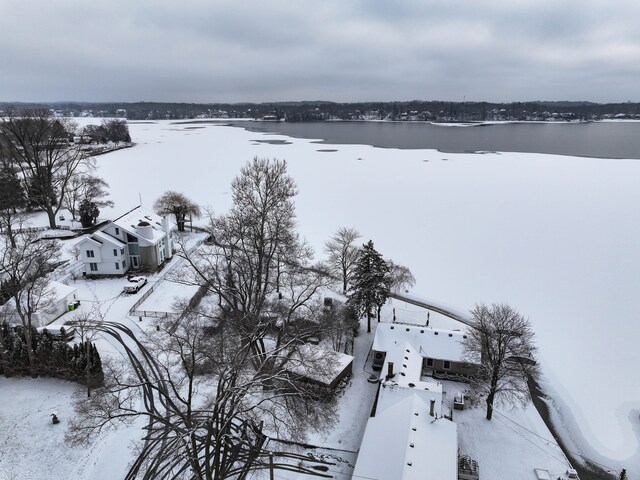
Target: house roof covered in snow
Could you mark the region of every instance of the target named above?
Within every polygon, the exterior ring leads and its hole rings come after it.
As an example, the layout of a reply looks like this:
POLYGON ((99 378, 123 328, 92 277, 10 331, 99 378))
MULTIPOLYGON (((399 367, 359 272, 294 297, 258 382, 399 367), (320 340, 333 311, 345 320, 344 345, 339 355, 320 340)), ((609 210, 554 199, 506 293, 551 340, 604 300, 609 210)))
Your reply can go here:
POLYGON ((422 370, 423 358, 407 341, 405 344, 388 352, 385 358, 385 362, 380 375, 385 383, 392 384, 418 392, 422 392, 429 396, 436 395, 438 400, 438 407, 440 404, 440 398, 442 391, 442 387, 440 383, 434 380, 422 381, 422 370), (393 370, 394 374, 392 378, 386 379, 389 362, 393 362, 393 370))
POLYGON ((462 340, 466 337, 463 332, 454 330, 443 330, 420 326, 395 323, 380 323, 377 327, 372 349, 381 352, 390 352, 403 347, 406 342, 423 357, 460 362, 463 358, 462 340))
POLYGON ((96 231, 90 236, 94 239, 104 242, 110 243, 120 248, 124 248, 126 245, 121 241, 116 238, 101 231, 96 231))
POLYGON ((312 344, 304 344, 299 346, 297 350, 285 366, 285 369, 290 372, 329 386, 354 360, 353 356, 342 353, 312 344))
POLYGON ((441 417, 437 420, 429 415, 429 404, 418 394, 405 395, 406 389, 386 390, 381 391, 376 415, 368 421, 355 468, 353 478, 373 478, 383 480, 457 480, 457 460, 458 448, 456 424, 441 417))
MULTIPOLYGON (((163 218, 153 212, 146 209, 141 206, 138 206, 120 217, 113 221, 114 224, 128 233, 138 238, 140 246, 148 246, 155 245, 166 235, 163 225, 163 218)), ((174 224, 167 219, 170 231, 174 228, 174 224)))
POLYGON ((77 290, 75 287, 69 286, 59 282, 55 281, 49 281, 48 287, 51 291, 51 301, 54 302, 60 301, 65 299, 69 296, 75 293, 77 290))

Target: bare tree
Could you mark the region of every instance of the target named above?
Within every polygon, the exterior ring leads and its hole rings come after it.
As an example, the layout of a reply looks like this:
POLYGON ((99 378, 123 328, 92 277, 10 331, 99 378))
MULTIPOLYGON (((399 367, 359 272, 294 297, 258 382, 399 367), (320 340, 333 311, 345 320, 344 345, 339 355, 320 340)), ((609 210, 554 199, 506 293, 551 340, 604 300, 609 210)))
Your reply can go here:
POLYGON ((158 214, 165 215, 174 215, 178 230, 182 232, 185 231, 185 224, 187 217, 194 217, 199 218, 201 215, 201 208, 181 193, 173 191, 166 191, 162 196, 158 198, 154 204, 154 209, 158 214))
POLYGON ((63 198, 63 207, 67 209, 71 214, 74 221, 78 213, 79 207, 82 201, 86 200, 93 203, 97 208, 113 207, 113 201, 105 199, 109 194, 107 190, 109 187, 108 183, 101 178, 90 174, 85 173, 83 174, 75 174, 70 180, 67 189, 63 198))
POLYGON ((489 307, 480 303, 471 312, 476 323, 474 328, 470 328, 463 342, 463 351, 467 360, 480 365, 478 380, 474 383, 475 387, 482 396, 486 396, 486 419, 491 420, 495 404, 502 403, 513 405, 526 404, 530 398, 528 380, 538 378, 539 369, 535 359, 536 347, 534 343, 534 333, 528 320, 507 304, 493 304, 489 307))
POLYGON ((46 275, 54 268, 59 255, 60 248, 58 243, 54 241, 40 240, 35 233, 21 232, 15 235, 15 248, 6 236, 2 236, 3 242, 0 260, 0 277, 2 284, 3 294, 10 299, 15 314, 24 328, 25 337, 31 371, 35 375, 35 364, 36 360, 33 347, 32 329, 35 325, 36 313, 47 308, 52 294, 46 275))
POLYGON ((0 147, 3 153, 21 173, 25 184, 29 186, 28 193, 30 201, 47 212, 50 228, 56 229, 56 215, 61 207, 66 190, 78 167, 88 160, 80 148, 69 141, 69 137, 75 129, 75 125, 66 119, 51 118, 46 110, 23 112, 19 114, 8 108, 7 116, 0 117, 0 147))
MULTIPOLYGON (((195 255, 189 255, 183 251, 178 254, 185 257, 195 273, 193 283, 205 286, 220 299, 220 306, 228 318, 233 318, 237 328, 252 333, 259 324, 268 322, 268 304, 278 293, 281 284, 286 283, 286 275, 296 275, 299 268, 308 265, 313 251, 299 237, 295 230, 295 216, 292 198, 297 193, 294 181, 287 173, 285 161, 255 159, 242 169, 240 175, 233 180, 232 187, 234 204, 228 214, 220 216, 211 216, 209 225, 210 241, 195 255)), ((254 359, 260 361, 264 346, 259 338, 248 336, 247 341, 253 342, 254 359)))
POLYGON ((415 278, 408 267, 403 266, 395 263, 389 258, 386 262, 389 269, 389 283, 390 289, 396 291, 409 288, 415 286, 415 278))
POLYGON ((96 299, 96 301, 91 303, 91 307, 89 311, 84 311, 76 314, 72 320, 65 323, 70 328, 74 328, 78 333, 80 340, 80 345, 85 347, 85 358, 87 359, 85 370, 85 381, 87 389, 87 398, 91 398, 92 386, 101 384, 102 379, 96 383, 95 376, 92 372, 90 349, 100 333, 99 329, 105 320, 105 313, 102 309, 102 303, 96 299))
POLYGON ((359 248, 353 243, 360 237, 360 233, 354 228, 342 227, 325 243, 325 251, 328 255, 327 261, 332 273, 341 276, 343 284, 343 294, 347 292, 350 279, 354 268, 358 258, 359 248))
MULTIPOLYGON (((94 328, 111 337, 127 355, 127 364, 111 363, 105 370, 105 388, 95 391, 90 399, 77 397, 77 417, 71 424, 69 440, 82 443, 101 430, 119 422, 128 422, 141 416, 147 419, 146 433, 135 460, 126 478, 145 478, 244 479, 250 472, 263 469, 282 469, 314 474, 313 466, 319 462, 266 447, 269 438, 286 435, 299 440, 302 432, 310 427, 322 430, 331 425, 335 418, 333 402, 312 385, 301 381, 284 366, 291 361, 296 342, 292 341, 279 349, 272 347, 269 353, 280 362, 277 368, 254 369, 253 350, 235 335, 211 335, 203 328, 203 319, 188 311, 179 321, 168 319, 158 322, 158 327, 143 345, 125 326, 105 321, 94 328), (286 460, 292 458, 301 462, 294 464, 286 460), (225 348, 220 348, 220 342, 226 342, 225 348)), ((307 368, 323 368, 324 359, 307 359, 307 368)))

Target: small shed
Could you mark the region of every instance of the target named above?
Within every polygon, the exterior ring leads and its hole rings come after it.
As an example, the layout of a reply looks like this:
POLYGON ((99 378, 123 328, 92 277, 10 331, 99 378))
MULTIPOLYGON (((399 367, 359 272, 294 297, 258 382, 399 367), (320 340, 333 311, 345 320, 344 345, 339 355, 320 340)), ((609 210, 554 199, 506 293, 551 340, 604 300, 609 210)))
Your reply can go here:
POLYGON ((353 356, 345 354, 313 344, 302 344, 291 357, 285 368, 288 372, 298 375, 303 379, 331 388, 335 388, 341 380, 352 373, 353 356))
POLYGON ((41 326, 47 325, 68 311, 69 311, 69 304, 73 304, 76 300, 77 289, 59 282, 51 281, 48 287, 50 291, 49 300, 37 313, 38 324, 41 326))

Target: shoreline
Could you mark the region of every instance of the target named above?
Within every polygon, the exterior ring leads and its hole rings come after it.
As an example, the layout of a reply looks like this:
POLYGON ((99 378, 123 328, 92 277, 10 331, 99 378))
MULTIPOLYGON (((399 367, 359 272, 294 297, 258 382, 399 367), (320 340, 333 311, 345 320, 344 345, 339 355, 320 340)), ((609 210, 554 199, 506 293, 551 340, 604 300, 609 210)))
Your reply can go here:
POLYGON ((541 418, 551 433, 553 437, 573 467, 578 473, 580 480, 616 480, 618 477, 606 471, 583 457, 578 456, 573 452, 568 449, 559 432, 558 428, 553 422, 549 413, 549 408, 544 399, 549 398, 541 387, 535 380, 530 378, 528 384, 532 402, 541 418))

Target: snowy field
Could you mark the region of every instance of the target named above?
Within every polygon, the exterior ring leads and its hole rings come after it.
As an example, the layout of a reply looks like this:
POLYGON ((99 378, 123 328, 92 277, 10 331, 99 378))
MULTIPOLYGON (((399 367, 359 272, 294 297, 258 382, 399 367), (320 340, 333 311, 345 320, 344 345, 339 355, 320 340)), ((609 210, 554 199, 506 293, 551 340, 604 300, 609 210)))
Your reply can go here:
POLYGON ((116 206, 113 214, 122 213, 137 205, 140 197, 147 208, 165 189, 182 191, 197 202, 224 213, 231 204, 230 183, 241 167, 254 156, 285 158, 301 192, 296 200, 300 231, 320 253, 323 242, 340 226, 354 226, 386 256, 411 268, 418 282, 412 292, 469 310, 477 302, 508 302, 530 318, 535 328, 545 375, 562 422, 571 430, 572 440, 590 457, 612 467, 624 466, 640 475, 640 388, 636 368, 640 361, 637 340, 640 336, 640 251, 640 162, 633 160, 609 160, 520 153, 446 154, 431 150, 397 150, 358 145, 320 145, 309 140, 266 135, 226 126, 160 122, 129 124, 136 147, 97 157, 100 173, 109 183, 116 206), (271 145, 263 140, 286 140, 271 145))

